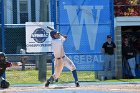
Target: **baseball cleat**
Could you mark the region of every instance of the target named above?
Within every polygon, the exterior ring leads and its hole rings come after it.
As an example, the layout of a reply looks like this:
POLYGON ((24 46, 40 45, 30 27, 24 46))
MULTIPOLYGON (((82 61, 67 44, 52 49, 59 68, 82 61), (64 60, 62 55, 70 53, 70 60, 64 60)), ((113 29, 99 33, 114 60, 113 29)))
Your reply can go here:
POLYGON ((45 87, 49 87, 50 81, 48 79, 45 85, 45 87))
POLYGON ((75 83, 76 87, 80 87, 80 85, 78 81, 75 83))

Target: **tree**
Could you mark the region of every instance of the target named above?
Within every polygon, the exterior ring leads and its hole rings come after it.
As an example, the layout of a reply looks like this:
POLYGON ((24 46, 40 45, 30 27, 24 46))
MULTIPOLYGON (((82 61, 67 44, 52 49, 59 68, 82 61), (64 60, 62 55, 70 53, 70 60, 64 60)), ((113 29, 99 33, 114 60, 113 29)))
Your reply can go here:
POLYGON ((140 0, 114 0, 114 15, 117 16, 140 16, 140 11, 139 13, 140 7, 140 3, 139 5, 140 0))

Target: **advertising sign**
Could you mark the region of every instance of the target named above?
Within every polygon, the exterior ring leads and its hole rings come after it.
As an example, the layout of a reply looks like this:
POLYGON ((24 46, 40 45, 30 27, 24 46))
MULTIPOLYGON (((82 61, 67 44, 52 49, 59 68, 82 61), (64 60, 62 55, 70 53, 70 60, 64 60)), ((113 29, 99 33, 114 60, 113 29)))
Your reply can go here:
POLYGON ((59 31, 63 34, 67 35, 68 37, 64 47, 66 52, 71 58, 74 62, 75 63, 78 70, 102 70, 103 66, 103 56, 101 52, 102 46, 102 44, 106 41, 106 37, 109 33, 110 35, 112 31, 111 24, 112 26, 111 19, 112 19, 111 12, 112 12, 110 8, 111 8, 111 0, 67 0, 60 0, 58 1, 59 5, 58 3, 59 27, 59 31), (69 53, 73 54, 74 55, 69 55, 69 53), (92 58, 93 60, 90 59, 92 58))
POLYGON ((26 22, 26 49, 27 51, 25 52, 52 52, 51 43, 51 38, 49 34, 50 30, 46 28, 48 27, 46 26, 49 26, 53 28, 54 26, 55 25, 51 22, 26 22))

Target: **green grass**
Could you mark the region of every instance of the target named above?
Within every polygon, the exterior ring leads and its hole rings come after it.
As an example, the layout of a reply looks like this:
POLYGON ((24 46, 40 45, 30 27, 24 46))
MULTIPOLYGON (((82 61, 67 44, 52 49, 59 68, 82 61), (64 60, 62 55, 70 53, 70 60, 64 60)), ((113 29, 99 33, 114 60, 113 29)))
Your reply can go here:
MULTIPOLYGON (((95 80, 94 76, 94 72, 92 71, 77 71, 78 75, 79 82, 80 81, 94 81, 95 80)), ((63 83, 68 82, 73 82, 74 80, 71 72, 63 72, 61 76, 60 77, 59 81, 63 83)))
POLYGON ((38 81, 38 71, 37 70, 33 70, 19 71, 20 70, 16 71, 12 70, 14 71, 6 71, 6 78, 8 82, 9 80, 10 84, 38 84, 42 82, 38 81))
MULTIPOLYGON (((6 71, 6 78, 8 82, 9 80, 10 84, 42 84, 43 82, 38 81, 38 71, 36 70, 27 70, 23 71, 17 70, 13 70, 9 71, 6 71)), ((79 81, 92 82, 140 82, 140 79, 123 79, 109 80, 103 81, 95 80, 94 73, 93 71, 78 71, 78 75, 79 81)), ((58 83, 64 83, 73 82, 74 80, 71 72, 69 71, 67 72, 62 72, 62 74, 61 75, 58 83)), ((46 79, 50 77, 51 75, 51 70, 49 70, 47 71, 47 75, 46 79)))
MULTIPOLYGON (((27 70, 23 71, 17 70, 13 70, 9 71, 6 71, 6 77, 7 81, 8 81, 12 84, 40 84, 43 82, 38 81, 38 71, 36 70, 27 70)), ((94 72, 88 71, 79 71, 78 74, 79 80, 82 81, 91 81, 95 80, 94 77, 94 72)), ((73 82, 74 80, 71 72, 69 71, 67 72, 62 72, 62 73, 61 75, 58 83, 60 83, 73 82)), ((49 70, 47 71, 47 75, 46 79, 48 79, 51 75, 51 70, 49 70)))

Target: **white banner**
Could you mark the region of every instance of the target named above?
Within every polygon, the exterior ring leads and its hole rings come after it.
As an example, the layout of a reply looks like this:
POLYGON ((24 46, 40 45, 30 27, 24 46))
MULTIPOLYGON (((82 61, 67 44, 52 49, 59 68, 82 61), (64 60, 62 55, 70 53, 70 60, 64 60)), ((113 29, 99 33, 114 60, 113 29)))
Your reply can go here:
POLYGON ((47 27, 48 26, 49 26, 53 28, 54 28, 54 23, 52 22, 26 22, 26 52, 52 52, 51 42, 50 31, 47 27))

